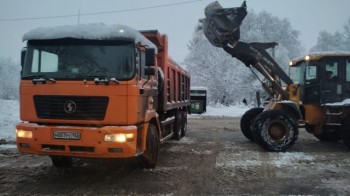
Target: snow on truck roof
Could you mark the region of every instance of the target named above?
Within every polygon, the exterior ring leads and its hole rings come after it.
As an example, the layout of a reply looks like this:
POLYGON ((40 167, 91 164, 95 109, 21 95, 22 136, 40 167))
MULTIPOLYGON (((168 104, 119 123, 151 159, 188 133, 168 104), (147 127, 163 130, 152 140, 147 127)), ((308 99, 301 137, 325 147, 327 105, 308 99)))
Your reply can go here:
POLYGON ((23 41, 32 40, 41 40, 52 39, 71 38, 81 39, 100 40, 111 40, 119 38, 130 39, 134 40, 136 44, 137 43, 141 43, 142 45, 146 45, 157 50, 157 47, 149 40, 145 37, 137 30, 125 25, 115 24, 117 25, 106 25, 101 23, 97 24, 88 24, 70 25, 53 27, 39 28, 30 31, 23 35, 23 41))

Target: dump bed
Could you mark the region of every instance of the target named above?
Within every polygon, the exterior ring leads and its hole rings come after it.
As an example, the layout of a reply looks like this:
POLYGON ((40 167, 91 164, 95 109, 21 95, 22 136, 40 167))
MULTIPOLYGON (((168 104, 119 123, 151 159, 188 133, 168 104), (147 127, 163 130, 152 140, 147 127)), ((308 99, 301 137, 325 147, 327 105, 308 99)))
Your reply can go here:
POLYGON ((158 88, 160 88, 158 94, 158 106, 159 106, 158 110, 163 111, 171 110, 175 108, 184 107, 190 105, 190 74, 186 70, 181 67, 174 61, 170 57, 168 53, 168 41, 166 35, 162 35, 156 30, 152 30, 148 31, 140 31, 143 35, 157 46, 158 52, 157 56, 158 76, 158 88))

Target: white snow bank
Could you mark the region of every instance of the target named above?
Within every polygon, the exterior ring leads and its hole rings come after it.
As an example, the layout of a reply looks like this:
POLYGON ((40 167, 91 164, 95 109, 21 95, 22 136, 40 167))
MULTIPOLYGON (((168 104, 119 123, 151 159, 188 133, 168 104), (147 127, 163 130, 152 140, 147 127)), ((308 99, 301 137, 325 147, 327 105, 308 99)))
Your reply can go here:
POLYGON ((207 109, 206 113, 200 114, 193 114, 189 115, 189 118, 194 118, 204 116, 217 116, 236 117, 241 117, 245 112, 251 108, 252 107, 250 107, 243 105, 226 106, 218 104, 218 105, 211 106, 213 105, 208 105, 206 109, 207 109))
POLYGON ((193 87, 191 87, 190 90, 207 90, 205 91, 209 90, 205 87, 197 86, 193 87))
POLYGON ((346 99, 341 102, 331 103, 327 103, 324 105, 329 106, 337 106, 350 105, 350 99, 346 99))
POLYGON ((71 25, 52 27, 42 28, 38 28, 28 32, 23 37, 23 41, 30 40, 58 39, 63 38, 89 39, 104 40, 120 38, 123 39, 131 39, 135 41, 135 43, 141 43, 142 45, 146 45, 157 50, 156 46, 150 41, 146 38, 137 30, 127 26, 118 24, 114 25, 106 25, 102 23, 97 24, 87 24, 71 25))
POLYGON ((0 140, 4 139, 7 141, 15 141, 15 136, 16 124, 20 121, 19 118, 19 102, 14 100, 1 100, 0 98, 0 112, 1 110, 0 117, 0 140))

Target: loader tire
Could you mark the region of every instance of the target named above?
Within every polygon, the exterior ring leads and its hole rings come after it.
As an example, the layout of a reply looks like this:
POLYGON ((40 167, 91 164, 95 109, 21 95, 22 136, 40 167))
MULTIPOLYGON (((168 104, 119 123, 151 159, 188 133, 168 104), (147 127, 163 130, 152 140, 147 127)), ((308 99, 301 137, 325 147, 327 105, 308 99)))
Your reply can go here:
POLYGON ((251 141, 255 141, 254 140, 252 133, 253 123, 255 119, 259 114, 263 112, 264 108, 252 108, 245 112, 241 119, 240 123, 240 127, 242 132, 245 137, 251 141))
POLYGON ((146 140, 146 149, 144 153, 141 157, 140 166, 145 169, 151 169, 156 167, 158 161, 159 147, 159 142, 157 130, 155 125, 150 123, 148 128, 146 140))
POLYGON ((268 151, 275 152, 281 152, 285 151, 289 148, 294 144, 298 137, 299 132, 296 120, 286 113, 282 111, 273 110, 263 112, 256 117, 253 127, 253 131, 252 131, 254 139, 260 146, 268 151))

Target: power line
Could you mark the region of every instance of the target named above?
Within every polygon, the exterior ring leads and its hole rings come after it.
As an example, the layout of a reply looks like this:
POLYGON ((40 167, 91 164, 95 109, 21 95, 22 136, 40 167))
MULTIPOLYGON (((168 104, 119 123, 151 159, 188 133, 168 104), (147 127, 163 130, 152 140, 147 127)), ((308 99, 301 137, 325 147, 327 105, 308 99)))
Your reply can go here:
POLYGON ((9 21, 15 21, 34 20, 48 19, 61 18, 76 17, 80 16, 99 15, 105 14, 118 13, 127 12, 144 10, 151 9, 159 8, 164 7, 168 7, 187 4, 198 2, 204 0, 193 0, 191 1, 179 2, 175 3, 165 4, 161 5, 144 7, 138 8, 128 9, 111 11, 107 11, 90 13, 80 13, 80 9, 78 14, 61 15, 55 16, 48 16, 38 17, 18 18, 0 19, 0 22, 9 21))

